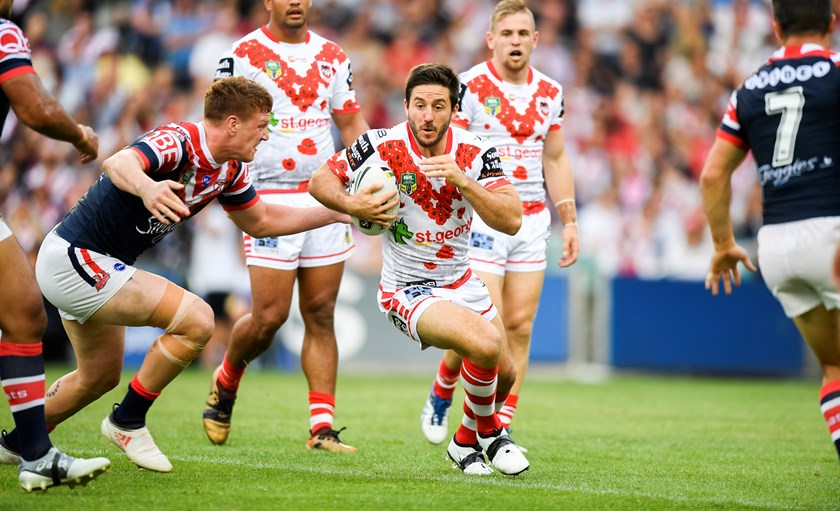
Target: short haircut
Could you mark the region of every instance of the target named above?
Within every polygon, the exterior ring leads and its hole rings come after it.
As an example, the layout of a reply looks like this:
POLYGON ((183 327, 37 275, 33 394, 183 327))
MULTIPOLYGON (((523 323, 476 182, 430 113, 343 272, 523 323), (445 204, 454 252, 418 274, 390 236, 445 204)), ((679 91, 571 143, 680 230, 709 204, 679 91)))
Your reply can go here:
POLYGON ((418 65, 411 69, 406 82, 405 95, 405 102, 410 102, 411 94, 416 87, 422 85, 439 85, 449 89, 450 105, 453 109, 457 105, 460 92, 460 82, 457 75, 451 68, 444 64, 436 63, 418 65))
POLYGON ((207 89, 204 96, 204 118, 211 121, 218 122, 224 121, 227 117, 232 115, 244 119, 250 119, 255 113, 269 113, 273 105, 272 97, 263 86, 252 80, 239 76, 220 79, 212 83, 207 89))
POLYGON ((824 34, 828 33, 832 15, 831 0, 772 0, 773 17, 778 22, 783 36, 811 34, 824 34))
POLYGON ((496 6, 491 16, 490 23, 490 31, 495 32, 497 24, 500 20, 510 15, 520 13, 526 13, 534 23, 534 17, 532 11, 524 4, 522 0, 501 0, 496 6))

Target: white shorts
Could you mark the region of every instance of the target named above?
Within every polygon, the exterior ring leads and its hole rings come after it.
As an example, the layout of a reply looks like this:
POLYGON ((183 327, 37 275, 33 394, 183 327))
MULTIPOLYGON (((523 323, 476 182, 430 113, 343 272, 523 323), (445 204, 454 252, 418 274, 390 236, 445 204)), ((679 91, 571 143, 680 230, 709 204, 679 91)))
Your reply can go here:
POLYGON ((385 292, 380 284, 378 292, 379 309, 385 313, 388 320, 393 326, 409 337, 417 341, 423 350, 430 346, 424 343, 417 332, 417 324, 421 316, 429 306, 436 302, 444 300, 466 308, 480 314, 489 321, 495 318, 498 311, 492 302, 485 284, 469 270, 459 281, 447 287, 433 287, 422 285, 416 285, 385 292))
POLYGON ((840 295, 832 280, 833 257, 837 246, 837 236, 840 232, 840 217, 823 217, 793 222, 762 226, 758 233, 758 259, 762 275, 768 288, 781 304, 787 316, 791 318, 798 316, 820 305, 824 305, 829 310, 838 308, 840 304, 840 295))
MULTIPOLYGON (((339 263, 349 258, 355 251, 354 239, 349 224, 336 223, 301 233, 279 237, 255 238, 243 233, 244 246, 247 266, 256 266, 284 270, 293 270, 299 267, 313 267, 326 266, 339 263)), ((290 193, 270 193, 260 194, 261 199, 270 203, 302 208, 320 205, 308 192, 297 192, 290 193)))
POLYGON ((36 278, 43 294, 59 311, 61 317, 83 323, 120 290, 136 271, 134 267, 126 264, 119 260, 90 250, 73 247, 53 231, 48 234, 39 251, 36 263, 36 278))
POLYGON ((515 235, 511 236, 492 229, 477 215, 474 216, 471 229, 469 249, 470 265, 473 270, 503 276, 508 272, 537 272, 546 270, 547 241, 551 233, 551 220, 549 210, 545 208, 538 212, 523 215, 521 228, 515 235))
POLYGON ((0 242, 12 236, 13 234, 11 230, 6 223, 2 217, 0 214, 0 242))

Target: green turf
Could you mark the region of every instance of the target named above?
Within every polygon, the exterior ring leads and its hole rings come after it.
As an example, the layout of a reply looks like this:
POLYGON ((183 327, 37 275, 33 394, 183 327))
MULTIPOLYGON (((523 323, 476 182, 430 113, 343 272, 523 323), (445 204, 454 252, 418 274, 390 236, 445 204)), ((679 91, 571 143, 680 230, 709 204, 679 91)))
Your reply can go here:
MULTIPOLYGON (((337 426, 348 426, 341 438, 361 449, 358 454, 342 455, 304 450, 308 420, 305 383, 302 375, 254 371, 248 374, 235 409, 233 434, 225 447, 212 446, 205 437, 199 420, 209 381, 209 371, 188 370, 167 389, 149 414, 149 425, 159 445, 175 465, 172 474, 157 474, 138 469, 98 434, 99 421, 122 395, 130 373, 119 387, 58 428, 52 436, 56 444, 73 455, 110 457, 112 469, 87 487, 51 489, 46 493, 27 494, 17 485, 16 466, 0 466, 0 510, 56 509, 101 510, 362 510, 575 510, 840 509, 840 467, 817 404, 818 386, 815 382, 634 377, 615 377, 602 384, 575 383, 541 373, 530 376, 514 424, 514 438, 530 449, 531 470, 516 478, 501 476, 467 477, 444 462, 445 447, 426 443, 416 423, 431 376, 412 376, 343 374, 339 381, 337 426)), ((8 405, 0 405, 0 425, 8 428, 11 421, 8 405)), ((59 368, 49 368, 48 382, 61 374, 59 368)))

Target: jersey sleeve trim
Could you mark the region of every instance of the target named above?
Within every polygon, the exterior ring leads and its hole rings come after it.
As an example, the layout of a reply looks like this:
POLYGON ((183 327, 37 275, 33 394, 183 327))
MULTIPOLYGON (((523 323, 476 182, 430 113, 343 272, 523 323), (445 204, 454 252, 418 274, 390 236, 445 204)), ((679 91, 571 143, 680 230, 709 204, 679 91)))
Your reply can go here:
POLYGON ((491 191, 501 186, 507 185, 511 185, 510 181, 505 177, 503 177, 492 181, 484 186, 487 190, 491 191))
POLYGON ((549 130, 547 131, 558 131, 562 130, 562 126, 558 124, 553 124, 549 126, 549 130))
POLYGON ((238 211, 247 209, 257 204, 260 199, 253 187, 251 187, 243 193, 244 197, 221 195, 217 197, 224 210, 229 211, 238 211), (246 202, 239 202, 238 200, 230 201, 234 197, 238 199, 246 198, 246 202))
POLYGON ((36 72, 29 61, 25 61, 26 63, 13 68, 7 71, 0 74, 0 84, 12 78, 26 74, 35 74, 36 72))
POLYGON ((354 113, 362 111, 361 110, 360 106, 356 105, 357 106, 345 109, 336 109, 332 110, 332 113, 337 114, 349 114, 354 113))
POLYGON ((130 146, 129 149, 133 150, 140 156, 144 166, 144 172, 148 173, 152 166, 152 161, 157 162, 157 158, 153 151, 148 146, 145 145, 141 146, 130 146))
POLYGON ((716 134, 716 137, 727 141, 733 144, 746 151, 750 150, 748 143, 743 139, 733 134, 728 132, 721 128, 719 128, 716 134))

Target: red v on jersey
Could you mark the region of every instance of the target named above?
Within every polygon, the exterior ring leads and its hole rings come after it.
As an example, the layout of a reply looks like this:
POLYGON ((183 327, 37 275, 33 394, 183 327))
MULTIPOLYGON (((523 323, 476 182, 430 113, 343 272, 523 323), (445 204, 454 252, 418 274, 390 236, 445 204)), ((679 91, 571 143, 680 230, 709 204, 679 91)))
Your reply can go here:
MULTIPOLYGON (((319 98, 317 93, 319 84, 329 85, 329 80, 334 70, 321 69, 322 64, 308 67, 306 75, 301 76, 279 55, 256 40, 248 40, 236 48, 234 54, 240 58, 247 59, 251 65, 258 69, 266 69, 268 63, 279 66, 279 70, 274 73, 272 78, 279 88, 284 91, 293 104, 304 113, 319 98)), ((340 63, 344 62, 347 57, 337 44, 328 41, 314 58, 316 63, 336 61, 340 63)))

